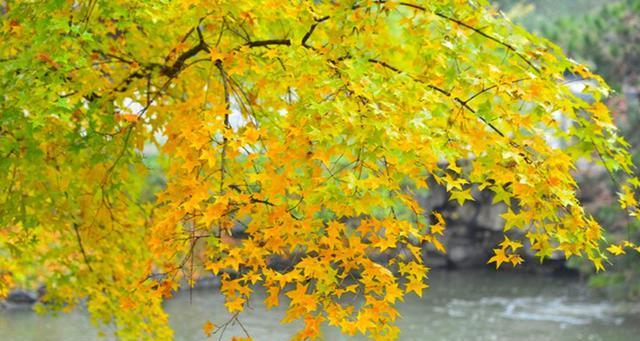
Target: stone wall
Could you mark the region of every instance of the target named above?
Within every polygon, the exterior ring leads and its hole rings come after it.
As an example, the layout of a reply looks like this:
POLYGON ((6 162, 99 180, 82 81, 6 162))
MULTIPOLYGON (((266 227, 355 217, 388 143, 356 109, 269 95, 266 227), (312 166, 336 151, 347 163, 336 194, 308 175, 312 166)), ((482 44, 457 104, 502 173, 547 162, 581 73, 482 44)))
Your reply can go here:
MULTIPOLYGON (((441 267, 463 269, 470 268, 493 267, 485 263, 493 254, 493 249, 502 241, 504 222, 500 215, 506 212, 506 206, 502 203, 492 205, 493 191, 479 191, 476 187, 471 191, 476 201, 467 201, 462 207, 454 201, 449 201, 449 196, 443 187, 431 181, 429 183, 430 189, 427 195, 419 198, 421 206, 428 212, 435 210, 441 213, 446 221, 446 229, 442 241, 448 252, 444 255, 437 251, 430 244, 424 252, 425 262, 432 267, 441 267)), ((577 196, 588 212, 594 214, 603 207, 611 204, 615 201, 612 191, 607 184, 608 176, 604 168, 592 164, 580 163, 574 176, 581 186, 577 196)), ((565 260, 563 255, 555 252, 550 259, 541 264, 529 247, 528 243, 524 242, 524 253, 525 263, 518 268, 539 272, 560 272, 571 271, 565 268, 565 260)), ((524 241, 524 233, 516 229, 510 229, 509 236, 519 238, 524 241)))

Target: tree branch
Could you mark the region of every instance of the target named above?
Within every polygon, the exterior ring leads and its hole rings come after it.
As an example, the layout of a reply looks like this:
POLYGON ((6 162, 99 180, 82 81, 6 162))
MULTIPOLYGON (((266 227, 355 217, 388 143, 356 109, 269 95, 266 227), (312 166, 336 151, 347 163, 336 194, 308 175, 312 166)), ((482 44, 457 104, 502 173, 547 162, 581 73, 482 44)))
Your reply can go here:
MULTIPOLYGON (((440 17, 455 23, 466 28, 471 30, 481 35, 486 38, 495 42, 501 45, 515 53, 518 57, 531 67, 536 73, 540 74, 540 70, 527 58, 523 54, 516 50, 514 46, 495 37, 488 34, 483 31, 465 23, 459 20, 445 15, 439 12, 434 12, 434 14, 440 17)), ((402 5, 409 6, 409 4, 401 3, 402 5)))
MULTIPOLYGON (((533 69, 536 73, 540 74, 540 70, 527 58, 521 53, 512 45, 493 36, 460 20, 459 20, 436 11, 434 14, 439 17, 455 23, 466 28, 471 30, 480 35, 499 44, 512 51, 521 59, 533 69)), ((427 12, 427 8, 416 4, 405 2, 398 2, 399 5, 421 11, 427 12)), ((375 3, 384 4, 389 1, 380 0, 375 3)))
MULTIPOLYGON (((382 66, 387 69, 399 74, 406 74, 415 81, 424 84, 429 88, 451 98, 462 107, 472 113, 492 130, 499 135, 506 138, 506 135, 498 128, 495 125, 488 121, 483 117, 477 114, 477 111, 467 104, 468 102, 480 94, 479 93, 472 96, 467 100, 463 100, 458 97, 454 97, 450 92, 431 84, 427 84, 423 81, 410 75, 395 67, 383 61, 375 59, 369 59, 368 61, 382 66)), ((513 141, 509 141, 510 144, 515 147, 528 153, 528 152, 517 143, 513 141)), ((524 155, 523 157, 527 163, 532 163, 532 161, 528 156, 524 155)), ((498 86, 492 86, 480 92, 481 93, 498 86)), ((515 82, 524 80, 525 79, 520 79, 515 82)))
POLYGON ((245 44, 245 46, 247 46, 251 48, 256 47, 265 47, 273 45, 283 45, 290 46, 291 44, 291 40, 289 39, 274 39, 270 40, 252 41, 251 41, 245 44))
POLYGON ((93 272, 93 269, 89 261, 85 250, 83 244, 82 240, 80 236, 77 224, 73 223, 73 228, 75 232, 76 239, 84 261, 90 271, 93 272))
POLYGON ((301 45, 308 48, 313 48, 306 43, 311 36, 318 25, 323 22, 329 19, 330 17, 328 16, 327 16, 317 19, 316 18, 316 23, 312 24, 308 31, 306 32, 301 41, 301 45))
MULTIPOLYGON (((226 74, 222 65, 222 61, 218 60, 215 63, 215 64, 219 71, 222 79, 224 91, 224 98, 226 110, 224 118, 224 124, 226 130, 230 128, 229 118, 230 102, 230 93, 229 86, 226 74)), ((221 155, 220 176, 220 192, 221 194, 224 186, 225 158, 227 144, 228 140, 223 132, 223 143, 221 155)))

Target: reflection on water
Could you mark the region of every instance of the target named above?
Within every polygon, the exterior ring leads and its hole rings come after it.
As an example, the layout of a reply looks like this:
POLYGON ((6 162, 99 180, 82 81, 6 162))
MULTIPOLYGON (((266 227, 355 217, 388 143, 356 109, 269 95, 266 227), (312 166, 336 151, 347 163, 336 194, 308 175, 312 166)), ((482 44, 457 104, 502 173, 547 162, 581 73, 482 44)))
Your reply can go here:
MULTIPOLYGON (((423 299, 411 297, 399 306, 402 318, 399 322, 402 331, 401 340, 625 340, 636 340, 640 332, 640 318, 637 304, 622 302, 611 302, 588 297, 584 286, 573 279, 535 277, 525 274, 494 272, 434 272, 429 281, 431 288, 426 291, 423 299)), ((81 311, 57 316, 39 316, 27 310, 0 311, 0 340, 12 341, 49 340, 98 340, 97 333, 93 330, 85 313, 81 311)), ((223 300, 214 289, 193 291, 193 304, 189 304, 188 292, 181 293, 165 304, 178 340, 206 340, 201 330, 205 320, 220 324, 228 320, 230 316, 224 312, 223 300)), ((265 310, 260 301, 260 295, 256 294, 251 307, 240 316, 240 320, 255 340, 286 340, 294 334, 300 324, 279 325, 285 309, 265 310)), ((337 329, 328 327, 323 330, 327 340, 340 340, 363 339, 340 335, 337 329)), ((222 339, 227 340, 234 336, 243 336, 242 328, 238 324, 229 326, 222 339)))

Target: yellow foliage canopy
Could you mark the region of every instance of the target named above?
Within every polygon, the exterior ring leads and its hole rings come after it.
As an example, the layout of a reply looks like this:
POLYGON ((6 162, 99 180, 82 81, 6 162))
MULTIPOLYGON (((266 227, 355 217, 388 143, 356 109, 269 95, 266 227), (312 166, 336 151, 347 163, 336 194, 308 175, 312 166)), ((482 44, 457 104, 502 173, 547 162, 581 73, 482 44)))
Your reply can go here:
MULTIPOLYGON (((186 279, 190 285, 205 274, 220 274, 228 311, 241 312, 258 284, 267 290, 266 306, 278 306, 282 293, 289 301, 285 321, 302 320, 305 326, 298 338, 316 338, 321 322, 337 326, 346 334, 362 333, 377 339, 397 338, 395 303, 411 292, 421 297, 428 271, 420 251, 428 244, 443 252, 444 221, 438 212, 424 212, 415 199, 415 191, 427 189, 427 176, 444 186, 458 203, 473 200, 472 186, 496 192, 494 201, 507 204, 505 231, 518 228, 541 259, 556 251, 588 258, 601 270, 606 250, 618 255, 635 244, 607 246, 599 223, 586 213, 576 198, 577 186, 571 172, 580 158, 602 164, 624 184, 619 203, 635 216, 637 203, 634 194, 640 182, 632 176, 632 161, 602 100, 609 90, 600 78, 567 58, 558 47, 521 29, 494 11, 486 1, 448 0, 405 2, 383 1, 95 1, 84 3, 66 1, 21 2, 2 5, 0 40, 0 168, 0 296, 13 284, 46 283, 48 306, 69 309, 84 297, 97 323, 116 323, 121 339, 169 339, 172 335, 160 303, 186 279), (584 99, 572 93, 563 81, 569 73, 591 80, 584 99), (162 189, 148 201, 149 174, 163 173, 162 189), (293 266, 281 270, 270 265, 279 257, 293 260, 293 266), (382 264, 376 256, 396 250, 408 251, 382 264), (345 303, 344 297, 357 295, 365 299, 357 308, 345 303), (463 168, 455 163, 461 158, 469 161, 463 168)), ((489 262, 520 264, 522 242, 506 238, 489 262)), ((209 321, 202 326, 206 335, 216 332, 216 326, 209 321)))

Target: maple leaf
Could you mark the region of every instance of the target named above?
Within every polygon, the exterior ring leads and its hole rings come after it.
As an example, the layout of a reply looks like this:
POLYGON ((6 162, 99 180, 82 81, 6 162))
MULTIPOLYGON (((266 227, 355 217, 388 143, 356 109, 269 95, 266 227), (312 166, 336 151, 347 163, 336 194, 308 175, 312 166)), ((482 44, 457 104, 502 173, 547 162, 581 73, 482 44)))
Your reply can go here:
POLYGON ((203 215, 203 220, 206 225, 211 225, 212 222, 221 218, 225 214, 228 204, 225 199, 217 199, 213 204, 209 205, 203 215))
POLYGON ((432 234, 437 234, 442 235, 445 229, 443 225, 439 224, 434 224, 429 226, 432 234))
POLYGON ((620 255, 625 253, 624 249, 621 246, 617 245, 612 245, 607 248, 608 249, 606 250, 615 255, 620 255))
POLYGON ((592 259, 592 263, 593 263, 596 270, 598 272, 605 269, 602 263, 602 259, 598 258, 599 259, 592 259))
POLYGON ((223 266, 221 263, 217 262, 209 262, 205 264, 205 269, 212 271, 212 272, 214 275, 218 275, 223 267, 223 266))
POLYGON ((402 300, 403 294, 401 289, 399 288, 397 284, 393 284, 386 287, 385 288, 385 301, 386 301, 392 304, 397 300, 403 301, 402 300))
POLYGON ((509 258, 506 254, 504 249, 496 248, 497 249, 493 249, 494 253, 494 257, 493 255, 488 261, 487 264, 494 263, 496 263, 496 269, 498 269, 502 263, 511 261, 510 260, 509 258))
POLYGON ((450 191, 455 188, 455 189, 462 190, 464 184, 467 184, 468 182, 466 179, 462 178, 454 178, 449 175, 451 174, 446 174, 444 180, 445 188, 449 191, 450 191))
POLYGON ((277 286, 271 286, 267 288, 268 295, 266 299, 265 297, 265 304, 268 309, 275 307, 279 305, 279 298, 280 288, 277 286))
POLYGON ((607 128, 614 127, 609 111, 605 105, 601 102, 596 102, 587 110, 592 113, 594 118, 596 122, 600 127, 607 128))
POLYGON ((519 255, 510 255, 509 260, 511 262, 514 267, 522 263, 523 261, 522 257, 519 255))
POLYGON ((500 245, 503 249, 510 248, 511 248, 512 251, 515 251, 523 246, 521 242, 515 241, 510 240, 507 236, 504 236, 504 238, 503 242, 500 243, 500 245))
POLYGON ((449 192, 451 193, 450 200, 455 200, 457 201, 459 205, 463 205, 465 201, 474 201, 474 199, 472 195, 471 194, 471 189, 469 188, 470 189, 455 191, 456 190, 449 192))
POLYGON ((439 252, 446 253, 446 249, 444 245, 438 240, 435 238, 434 237, 431 241, 434 246, 439 252))
POLYGON ((627 186, 623 186, 623 192, 619 193, 618 192, 620 206, 623 208, 627 208, 634 207, 638 206, 638 203, 634 195, 634 192, 627 186))
POLYGON ((236 298, 230 299, 225 300, 225 306, 229 312, 233 313, 236 312, 240 312, 244 310, 244 305, 246 301, 242 296, 237 296, 236 298))
POLYGON ((448 169, 449 169, 454 172, 458 174, 461 174, 462 170, 459 166, 458 167, 455 161, 453 161, 448 164, 448 169))
POLYGON ((307 315, 304 320, 305 327, 297 336, 304 340, 308 339, 313 340, 317 339, 320 334, 320 324, 324 319, 322 315, 317 315, 315 316, 307 315))
POLYGON ((216 328, 216 325, 214 324, 210 321, 206 321, 202 327, 204 332, 207 337, 210 337, 216 328))
POLYGON ((500 216, 505 220, 505 223, 503 229, 505 232, 510 230, 513 227, 520 227, 517 225, 521 224, 521 221, 519 215, 515 214, 511 209, 508 209, 505 213, 500 216))
POLYGON ((502 187, 495 186, 490 189, 495 192, 495 194, 492 200, 492 204, 497 204, 495 203, 503 202, 508 205, 510 205, 511 194, 503 189, 502 187))
POLYGON ((285 295, 291 299, 291 306, 300 306, 308 312, 312 311, 316 309, 316 304, 317 304, 316 300, 313 295, 309 295, 305 292, 308 290, 308 285, 304 284, 298 284, 295 289, 288 292, 285 295))
POLYGON ((405 286, 405 290, 407 293, 411 292, 415 293, 418 297, 422 297, 423 290, 428 286, 421 281, 423 280, 417 279, 412 279, 407 282, 405 286))

